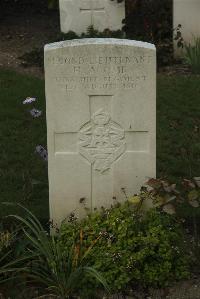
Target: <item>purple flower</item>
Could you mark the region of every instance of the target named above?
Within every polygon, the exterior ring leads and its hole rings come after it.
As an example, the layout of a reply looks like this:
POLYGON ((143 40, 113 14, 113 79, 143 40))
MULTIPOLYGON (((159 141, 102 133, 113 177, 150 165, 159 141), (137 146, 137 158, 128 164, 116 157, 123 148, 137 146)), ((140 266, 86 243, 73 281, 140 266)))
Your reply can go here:
POLYGON ((48 153, 46 149, 42 146, 41 145, 37 145, 36 147, 36 151, 40 156, 43 160, 48 161, 48 153))
POLYGON ((31 110, 30 109, 30 114, 35 118, 37 118, 41 116, 42 113, 43 112, 34 108, 31 110))
POLYGON ((23 102, 23 104, 28 104, 36 101, 36 98, 34 97, 27 97, 23 102))

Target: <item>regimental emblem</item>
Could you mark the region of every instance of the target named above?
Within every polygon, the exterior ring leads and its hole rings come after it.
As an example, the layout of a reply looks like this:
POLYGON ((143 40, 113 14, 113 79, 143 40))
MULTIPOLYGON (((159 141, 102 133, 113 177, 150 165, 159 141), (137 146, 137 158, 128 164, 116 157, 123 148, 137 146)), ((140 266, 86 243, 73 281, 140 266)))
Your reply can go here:
POLYGON ((102 109, 100 109, 92 115, 91 120, 82 126, 79 132, 79 150, 80 154, 90 162, 93 166, 96 171, 103 173, 111 168, 112 163, 117 159, 124 153, 126 149, 125 138, 125 134, 124 130, 120 125, 113 121, 111 119, 110 115, 102 109))

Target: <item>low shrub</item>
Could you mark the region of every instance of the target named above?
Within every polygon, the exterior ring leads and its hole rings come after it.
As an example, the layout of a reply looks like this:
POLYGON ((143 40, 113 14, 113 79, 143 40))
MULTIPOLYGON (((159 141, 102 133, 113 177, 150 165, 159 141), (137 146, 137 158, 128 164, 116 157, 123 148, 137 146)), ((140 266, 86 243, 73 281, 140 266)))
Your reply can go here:
POLYGON ((200 37, 196 38, 194 38, 194 44, 185 44, 185 48, 186 52, 185 53, 185 57, 186 63, 188 63, 190 65, 192 72, 196 74, 200 74, 200 37))
MULTIPOLYGON (((61 237, 61 241, 66 248, 70 248, 75 237, 77 240, 81 230, 82 238, 82 247, 88 248, 92 242, 96 242, 90 257, 89 263, 97 270, 101 272, 104 277, 113 291, 122 291, 136 283, 147 287, 152 286, 159 287, 168 285, 173 280, 185 278, 189 276, 188 259, 183 247, 183 233, 180 225, 174 216, 164 213, 153 208, 144 214, 138 206, 137 201, 137 196, 122 204, 118 204, 110 209, 103 209, 90 215, 86 219, 79 222, 72 220, 63 223, 60 230, 61 237), (94 241, 99 237, 98 242, 94 241)), ((91 282, 91 288, 95 284, 91 282)))

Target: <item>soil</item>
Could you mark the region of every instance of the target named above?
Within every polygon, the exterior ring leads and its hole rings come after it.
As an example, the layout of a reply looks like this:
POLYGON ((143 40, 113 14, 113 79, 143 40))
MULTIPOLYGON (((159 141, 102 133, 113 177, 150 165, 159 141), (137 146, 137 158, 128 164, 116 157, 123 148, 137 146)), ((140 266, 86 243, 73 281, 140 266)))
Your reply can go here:
POLYGON ((43 78, 43 72, 42 68, 36 66, 26 67, 26 68, 22 65, 22 61, 19 57, 35 48, 40 48, 50 41, 53 41, 60 32, 59 17, 59 10, 48 10, 46 5, 47 1, 36 0, 36 1, 29 0, 21 2, 21 0, 17 1, 1 0, 0 7, 0 67, 2 67, 15 70, 21 73, 34 75, 43 78))

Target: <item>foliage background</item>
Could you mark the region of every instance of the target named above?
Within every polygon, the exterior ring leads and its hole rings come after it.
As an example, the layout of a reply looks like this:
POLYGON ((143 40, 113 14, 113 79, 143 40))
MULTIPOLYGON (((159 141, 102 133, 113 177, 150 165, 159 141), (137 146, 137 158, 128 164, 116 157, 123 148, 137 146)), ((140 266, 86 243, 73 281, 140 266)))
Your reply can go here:
POLYGON ((173 0, 126 0, 126 17, 124 21, 124 28, 123 28, 126 33, 127 38, 145 41, 156 44, 157 50, 157 54, 158 66, 166 65, 171 63, 173 59, 173 42, 172 44, 173 37, 172 8, 173 4, 173 0))

